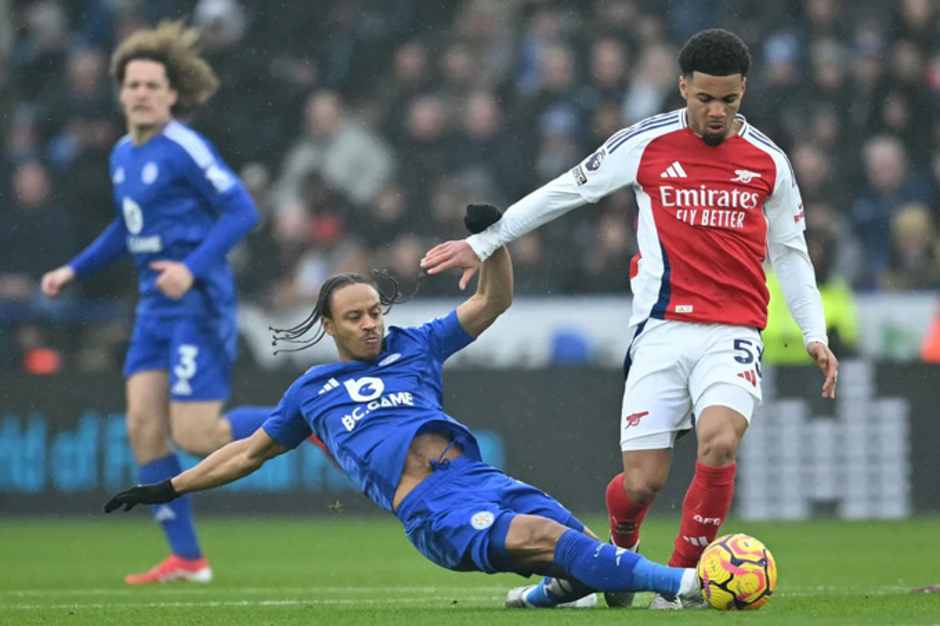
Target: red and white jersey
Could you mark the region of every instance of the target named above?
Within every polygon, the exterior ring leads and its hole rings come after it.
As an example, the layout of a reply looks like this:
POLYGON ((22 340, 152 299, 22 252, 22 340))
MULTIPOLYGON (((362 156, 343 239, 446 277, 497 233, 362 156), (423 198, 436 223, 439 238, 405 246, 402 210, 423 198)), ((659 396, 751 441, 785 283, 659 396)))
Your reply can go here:
POLYGON ((634 296, 632 325, 650 318, 750 326, 765 328, 769 298, 763 266, 768 241, 782 244, 805 230, 801 198, 790 163, 783 151, 738 115, 742 127, 737 135, 712 148, 689 128, 685 109, 648 118, 616 134, 570 172, 581 198, 592 203, 619 189, 630 186, 634 189, 638 206, 637 225, 639 252, 631 263, 631 285, 634 296))

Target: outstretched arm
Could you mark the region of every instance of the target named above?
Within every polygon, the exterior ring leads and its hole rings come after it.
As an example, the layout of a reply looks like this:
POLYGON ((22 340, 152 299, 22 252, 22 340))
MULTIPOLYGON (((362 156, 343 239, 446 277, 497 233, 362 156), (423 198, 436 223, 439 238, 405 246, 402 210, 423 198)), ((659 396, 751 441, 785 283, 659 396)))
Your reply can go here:
POLYGON ((251 437, 232 442, 210 455, 194 467, 162 483, 147 485, 139 485, 114 495, 105 506, 105 512, 109 513, 123 506, 126 512, 138 504, 161 504, 172 500, 186 493, 209 489, 227 484, 252 473, 258 469, 268 460, 288 451, 288 448, 278 443, 260 427, 251 437))
POLYGON ((579 194, 577 185, 568 174, 563 174, 520 200, 510 207, 502 219, 488 228, 463 240, 449 241, 439 244, 427 252, 420 266, 432 275, 454 268, 464 270, 459 285, 463 290, 480 266, 480 261, 485 260, 498 249, 527 233, 575 208, 583 205, 587 201, 579 194))
MULTIPOLYGON (((483 263, 476 293, 456 309, 459 324, 473 337, 477 337, 493 323, 497 317, 511 306, 513 290, 513 278, 511 261, 507 249, 503 246, 487 259, 483 263)), ((472 204, 467 207, 465 224, 470 232, 476 234, 499 222, 501 214, 497 207, 487 204, 472 204)))
POLYGON ((491 325, 503 313, 508 309, 512 302, 513 292, 513 274, 510 256, 506 247, 501 247, 482 264, 476 293, 458 307, 456 312, 461 325, 472 337, 477 337, 491 325))

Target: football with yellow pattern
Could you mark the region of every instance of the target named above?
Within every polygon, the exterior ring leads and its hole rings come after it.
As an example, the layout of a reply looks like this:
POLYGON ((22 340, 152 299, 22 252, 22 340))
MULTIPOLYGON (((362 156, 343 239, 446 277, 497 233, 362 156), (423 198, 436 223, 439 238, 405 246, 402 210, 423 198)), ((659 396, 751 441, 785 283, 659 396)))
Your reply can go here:
POLYGON ((699 562, 697 571, 704 598, 712 606, 720 610, 752 610, 764 605, 772 594, 776 585, 777 571, 774 557, 762 542, 750 536, 742 534, 732 534, 719 537, 706 548, 699 562))

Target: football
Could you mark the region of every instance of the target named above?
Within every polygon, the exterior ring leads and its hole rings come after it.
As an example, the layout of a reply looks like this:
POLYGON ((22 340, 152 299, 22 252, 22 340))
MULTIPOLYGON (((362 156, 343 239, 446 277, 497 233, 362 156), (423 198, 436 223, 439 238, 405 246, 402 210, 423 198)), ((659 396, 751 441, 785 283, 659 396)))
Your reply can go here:
POLYGON ((720 610, 749 610, 758 608, 766 603, 774 591, 777 575, 776 563, 771 553, 761 541, 745 534, 730 534, 718 538, 707 547, 699 562, 697 571, 704 598, 713 607, 720 610))

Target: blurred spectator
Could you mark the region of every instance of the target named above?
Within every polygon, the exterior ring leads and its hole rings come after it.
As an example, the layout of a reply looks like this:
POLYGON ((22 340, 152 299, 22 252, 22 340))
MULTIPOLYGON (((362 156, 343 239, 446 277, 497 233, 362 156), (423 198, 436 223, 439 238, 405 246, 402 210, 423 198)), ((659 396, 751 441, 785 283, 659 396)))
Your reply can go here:
MULTIPOLYGON (((832 206, 837 206, 846 196, 846 185, 844 179, 831 164, 832 160, 820 149, 812 143, 801 143, 795 147, 791 153, 791 161, 800 189, 802 200, 807 204, 822 203, 832 206)), ((849 207, 842 207, 842 211, 847 211, 849 207)))
POLYGON ((571 271, 565 264, 547 251, 543 233, 536 231, 523 236, 509 246, 512 257, 515 275, 514 282, 514 293, 519 296, 532 295, 544 296, 559 295, 559 274, 563 275, 571 271))
POLYGON ((888 132, 902 140, 908 150, 912 160, 917 163, 924 163, 929 156, 934 144, 932 135, 925 129, 933 129, 938 119, 936 112, 936 98, 927 85, 924 79, 926 75, 926 59, 923 52, 910 41, 899 41, 893 46, 891 58, 891 79, 887 84, 876 112, 877 126, 870 131, 875 133, 888 132))
POLYGON ((276 151, 284 149, 273 142, 284 119, 272 103, 280 104, 282 98, 276 93, 264 59, 254 47, 244 45, 249 22, 245 10, 237 0, 199 0, 193 12, 193 24, 200 32, 200 45, 203 56, 218 76, 220 85, 216 95, 199 110, 197 120, 200 130, 212 139, 220 153, 225 154, 233 167, 238 168, 247 161, 276 157, 276 151), (232 106, 232 102, 239 102, 240 106, 232 106))
POLYGON ((508 2, 501 0, 467 0, 454 18, 453 29, 456 39, 460 40, 476 63, 477 81, 480 86, 491 87, 501 84, 508 78, 513 60, 516 34, 514 28, 520 3, 508 2))
POLYGON ((635 235, 630 226, 630 221, 624 213, 622 205, 629 203, 624 192, 616 192, 607 203, 609 207, 592 223, 580 231, 579 245, 584 251, 579 263, 577 285, 579 289, 587 292, 608 293, 629 290, 630 268, 630 260, 636 252, 634 244, 635 235))
MULTIPOLYGON (((501 198, 515 198, 521 195, 528 186, 527 173, 522 150, 517 139, 504 122, 504 116, 494 93, 486 91, 478 91, 468 96, 463 107, 458 110, 460 123, 455 151, 454 167, 458 169, 476 169, 486 171, 500 191, 501 198)), ((491 202, 498 202, 499 198, 492 198, 491 202)))
POLYGON ((18 166, 14 172, 12 184, 13 199, 11 211, 0 214, 0 299, 19 301, 29 300, 37 291, 41 275, 51 268, 50 259, 69 258, 77 252, 72 221, 53 201, 51 181, 47 169, 38 161, 28 161, 18 166))
POLYGON ((863 137, 871 134, 878 96, 884 87, 885 76, 884 51, 886 44, 878 22, 866 20, 858 24, 852 37, 854 46, 852 61, 853 86, 849 111, 849 120, 854 136, 863 137))
POLYGON ((846 211, 838 211, 828 204, 812 202, 805 202, 805 210, 807 230, 815 233, 815 237, 819 240, 829 239, 838 242, 829 253, 827 261, 831 266, 830 278, 840 278, 850 285, 856 284, 863 270, 861 257, 865 254, 852 231, 850 220, 846 211))
POLYGON ((396 183, 392 182, 385 186, 368 206, 352 215, 350 227, 369 249, 376 250, 389 243, 390 239, 396 233, 405 232, 414 227, 415 219, 415 209, 406 191, 396 183))
POLYGON ((315 93, 308 99, 304 113, 304 134, 287 153, 277 185, 280 204, 299 201, 305 179, 312 173, 319 173, 326 182, 358 204, 366 203, 373 199, 392 173, 392 155, 382 140, 353 116, 349 116, 338 93, 324 90, 315 93))
POLYGON ((276 308, 286 308, 311 305, 315 301, 321 284, 328 276, 342 272, 370 272, 369 260, 361 246, 354 240, 346 236, 344 224, 335 214, 325 213, 319 216, 308 214, 304 208, 298 205, 286 205, 277 213, 275 235, 282 254, 282 261, 287 270, 273 286, 271 304, 276 308))
POLYGON ((605 105, 619 105, 623 100, 626 94, 628 78, 627 69, 629 62, 628 54, 624 46, 619 40, 610 37, 597 40, 592 45, 590 51, 590 57, 586 87, 582 91, 581 97, 585 105, 593 109, 605 105))
POLYGON ((422 41, 414 40, 403 44, 395 52, 390 76, 381 88, 380 97, 383 103, 379 115, 382 121, 381 129, 386 138, 394 145, 399 145, 405 136, 404 121, 411 102, 424 93, 430 93, 434 87, 436 74, 433 70, 427 46, 422 41))
POLYGON ((936 46, 938 14, 940 10, 935 0, 900 0, 893 3, 895 21, 893 30, 897 33, 898 37, 918 47, 923 52, 927 52, 936 46))
POLYGON ((25 101, 34 102, 54 89, 61 81, 64 72, 69 36, 67 16, 60 3, 53 0, 37 0, 26 5, 22 17, 26 35, 20 38, 13 50, 10 61, 13 92, 25 101))
POLYGON ((565 108, 556 108, 547 111, 539 120, 537 144, 538 148, 534 164, 537 184, 541 185, 568 170, 582 158, 584 150, 578 140, 581 128, 579 118, 572 110, 565 108))
POLYGON ((904 147, 898 139, 892 136, 879 136, 867 141, 863 150, 863 157, 866 185, 851 208, 854 231, 865 251, 864 286, 871 287, 877 285, 877 277, 889 266, 889 240, 890 224, 898 207, 909 202, 920 202, 930 205, 933 196, 929 183, 918 172, 911 172, 904 147))
POLYGON ((288 273, 289 267, 279 247, 276 235, 274 204, 271 188, 270 173, 261 163, 254 162, 246 165, 239 170, 239 176, 255 203, 259 216, 259 223, 240 245, 231 253, 230 258, 235 273, 237 289, 241 297, 265 306, 271 306, 274 295, 272 287, 288 273))
POLYGON ((826 39, 844 39, 846 35, 845 28, 847 23, 842 0, 802 0, 803 9, 806 27, 805 42, 819 41, 826 39))
POLYGON ((538 134, 545 135, 545 128, 556 124, 556 120, 565 118, 575 141, 579 142, 582 125, 586 118, 579 95, 579 85, 577 81, 574 51, 569 45, 561 43, 551 43, 541 48, 541 53, 538 59, 538 81, 531 90, 522 93, 519 103, 520 116, 517 121, 516 132, 522 133, 522 142, 531 149, 538 144, 538 134))
POLYGON ((547 3, 530 5, 534 11, 525 21, 523 31, 520 36, 520 48, 518 54, 518 66, 514 86, 520 95, 529 96, 540 89, 546 79, 544 66, 546 55, 550 56, 548 49, 557 46, 566 39, 572 29, 571 21, 558 6, 547 3))
POLYGON ((940 287, 940 243, 937 241, 935 222, 930 210, 924 205, 917 202, 900 206, 895 213, 891 222, 889 264, 887 269, 879 278, 879 284, 885 289, 891 291, 933 290, 940 287))
POLYGON ((763 62, 763 70, 754 73, 760 82, 760 87, 745 94, 742 110, 748 116, 752 117, 755 123, 786 151, 791 149, 795 137, 799 136, 808 118, 807 112, 810 102, 810 94, 806 93, 804 79, 800 71, 800 65, 804 58, 798 39, 790 33, 777 32, 766 39, 760 52, 763 62))
POLYGON ((38 113, 42 136, 47 139, 63 131, 71 118, 77 111, 85 114, 96 113, 116 115, 113 92, 107 76, 107 62, 101 51, 91 48, 75 50, 67 56, 65 80, 50 88, 48 94, 40 105, 38 113))
POLYGON ((405 134, 398 148, 398 154, 402 166, 399 171, 399 178, 418 207, 427 207, 430 191, 438 184, 445 173, 451 170, 456 156, 455 143, 450 122, 443 99, 437 95, 424 95, 414 100, 406 113, 405 134))
POLYGON ((461 43, 453 43, 446 47, 441 57, 440 66, 441 85, 438 90, 446 105, 451 110, 457 109, 473 90, 486 86, 482 81, 477 59, 473 57, 469 48, 461 43))
MULTIPOLYGON (((390 273, 395 279, 402 293, 408 295, 413 294, 418 287, 420 272, 419 263, 427 248, 427 242, 413 234, 406 233, 398 236, 383 250, 378 255, 377 267, 390 273)), ((435 280, 436 284, 444 281, 435 280)))
POLYGON ((59 372, 63 365, 63 355, 57 350, 51 347, 41 327, 35 324, 26 324, 18 328, 16 334, 16 342, 21 358, 21 367, 26 373, 34 375, 51 375, 59 372))

